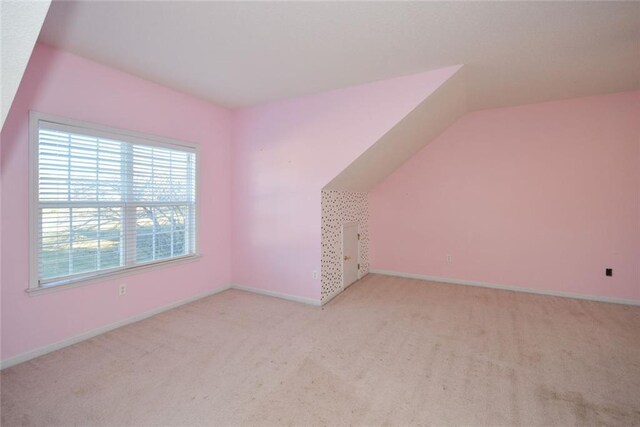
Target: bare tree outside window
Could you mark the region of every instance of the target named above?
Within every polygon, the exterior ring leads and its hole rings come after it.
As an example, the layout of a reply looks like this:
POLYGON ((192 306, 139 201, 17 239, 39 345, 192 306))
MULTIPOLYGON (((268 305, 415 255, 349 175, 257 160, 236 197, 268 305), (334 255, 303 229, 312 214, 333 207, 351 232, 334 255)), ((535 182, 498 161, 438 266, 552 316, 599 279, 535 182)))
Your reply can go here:
POLYGON ((188 255, 195 253, 195 153, 157 146, 130 143, 123 141, 41 127, 39 131, 38 150, 38 207, 39 279, 44 283, 69 276, 115 269, 188 255))

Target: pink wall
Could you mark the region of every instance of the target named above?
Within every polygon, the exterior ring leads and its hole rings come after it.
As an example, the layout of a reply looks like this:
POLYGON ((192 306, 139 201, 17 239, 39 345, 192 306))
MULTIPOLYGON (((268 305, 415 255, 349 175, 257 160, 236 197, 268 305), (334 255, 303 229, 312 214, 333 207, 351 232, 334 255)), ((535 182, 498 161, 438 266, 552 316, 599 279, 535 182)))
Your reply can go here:
POLYGON ((332 179, 459 69, 459 65, 440 70, 343 89, 271 104, 240 111, 235 114, 232 177, 232 222, 233 230, 232 253, 232 279, 235 284, 320 300, 320 281, 311 279, 313 269, 320 273, 321 221, 321 189, 332 179))
MULTIPOLYGON (((266 105, 232 113, 194 98, 70 54, 37 45, 2 132, 0 214, 2 360, 159 307, 233 283, 319 300, 321 281, 312 279, 311 271, 320 271, 321 189, 457 70, 451 68, 266 105), (28 110, 38 111, 198 143, 201 147, 201 260, 45 295, 28 296, 28 110), (127 296, 117 297, 117 285, 127 283, 127 296)), ((373 268, 544 289, 640 299, 640 124, 640 92, 478 112, 466 116, 379 186, 371 195, 373 268), (614 267, 614 278, 604 278, 604 266, 614 267), (453 263, 446 264, 446 254, 453 254, 453 263)))
POLYGON ((477 112, 465 116, 372 191, 370 195, 373 269, 437 276, 529 288, 640 300, 640 91, 477 112), (604 277, 605 266, 614 268, 614 277, 604 277), (454 256, 451 265, 446 262, 447 254, 454 256))
POLYGON ((41 347, 152 309, 225 286, 230 282, 230 174, 231 114, 226 110, 155 84, 75 56, 38 45, 33 54, 19 90, 2 132, 2 217, 2 360, 41 347), (197 143, 201 146, 202 182, 200 244, 202 259, 191 263, 167 267, 73 289, 37 296, 29 296, 25 293, 28 283, 28 112, 32 110, 197 143), (117 286, 125 282, 128 287, 127 296, 118 297, 117 286))
POLYGON ((2 182, 1 178, 2 174, 2 135, 0 131, 0 360, 2 360, 2 353, 3 349, 2 342, 2 329, 3 331, 2 322, 2 182))

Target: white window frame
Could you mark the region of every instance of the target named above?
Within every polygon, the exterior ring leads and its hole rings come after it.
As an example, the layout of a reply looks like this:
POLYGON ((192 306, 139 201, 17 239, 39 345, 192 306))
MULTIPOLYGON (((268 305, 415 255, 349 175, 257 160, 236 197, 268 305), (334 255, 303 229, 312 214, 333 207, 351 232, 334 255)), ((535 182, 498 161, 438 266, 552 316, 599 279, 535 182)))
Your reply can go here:
POLYGON ((104 125, 57 116, 30 110, 29 117, 29 284, 26 291, 30 294, 35 295, 86 285, 109 278, 133 274, 143 270, 159 268, 174 264, 196 261, 201 257, 199 249, 200 209, 200 148, 198 144, 132 131, 120 129, 104 125), (80 130, 86 130, 88 135, 118 140, 135 144, 141 144, 161 147, 187 150, 195 153, 196 157, 195 165, 196 169, 195 178, 195 207, 194 254, 154 261, 142 264, 120 267, 112 271, 108 270, 88 274, 77 278, 68 278, 62 279, 60 284, 40 285, 39 280, 38 256, 39 204, 39 136, 40 122, 46 122, 59 125, 76 127, 80 130))

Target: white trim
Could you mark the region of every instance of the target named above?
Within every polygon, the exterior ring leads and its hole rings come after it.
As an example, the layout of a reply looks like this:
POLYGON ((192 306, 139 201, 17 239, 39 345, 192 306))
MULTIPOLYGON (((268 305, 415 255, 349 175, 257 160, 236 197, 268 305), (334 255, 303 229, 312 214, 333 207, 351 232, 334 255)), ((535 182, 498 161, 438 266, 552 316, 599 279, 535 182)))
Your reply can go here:
POLYGON ((360 262, 360 242, 357 237, 360 232, 360 226, 359 221, 346 221, 342 223, 341 236, 341 251, 340 262, 342 265, 342 287, 341 285, 342 291, 348 287, 355 282, 355 281, 345 287, 344 282, 344 270, 345 272, 344 263, 344 247, 345 235, 344 231, 346 227, 356 226, 356 244, 357 256, 356 262, 357 268, 356 281, 361 279, 359 266, 360 262))
MULTIPOLYGON (((231 284, 218 289, 194 296, 147 311, 129 318, 96 328, 73 337, 26 352, 2 361, 0 361, 0 369, 4 369, 66 347, 94 337, 129 324, 134 323, 163 312, 230 289, 234 289, 287 300, 302 303, 313 306, 319 307, 321 304, 320 300, 272 291, 238 285, 236 284, 231 284)), ((53 287, 48 290, 53 291, 61 287, 53 287)))
POLYGON ((196 158, 194 167, 196 168, 195 179, 196 182, 194 183, 195 189, 195 210, 194 215, 195 227, 195 231, 192 236, 195 241, 193 244, 193 249, 196 254, 200 254, 200 234, 199 236, 201 221, 201 204, 200 206, 201 198, 200 194, 201 184, 201 153, 200 146, 196 144, 196 158))
POLYGON ((0 362, 0 369, 4 369, 66 347, 94 337, 124 326, 140 321, 155 315, 195 301, 204 298, 211 296, 229 289, 229 285, 218 289, 200 294, 166 305, 158 307, 126 319, 102 326, 67 339, 32 350, 7 359, 0 362))
POLYGON ((29 115, 29 145, 28 154, 29 186, 28 190, 29 198, 28 202, 29 234, 29 280, 27 286, 27 290, 37 288, 39 284, 38 233, 39 222, 37 212, 39 204, 38 185, 38 164, 39 118, 39 113, 30 110, 29 115))
POLYGON ((37 130, 39 121, 43 121, 55 125, 60 125, 64 127, 71 127, 85 129, 93 133, 97 133, 101 136, 109 139, 113 139, 114 135, 127 138, 127 142, 171 148, 177 148, 195 151, 200 146, 196 143, 185 141, 134 131, 113 127, 93 122, 83 121, 49 114, 31 110, 30 113, 30 120, 36 121, 35 128, 37 130))
POLYGON ((282 299, 314 306, 318 307, 322 305, 320 300, 312 298, 304 297, 273 291, 250 287, 240 285, 236 284, 231 284, 231 289, 234 289, 253 293, 282 299))
POLYGON ((577 299, 600 302, 637 306, 640 306, 640 300, 628 299, 613 297, 600 296, 559 291, 534 289, 515 286, 499 285, 484 282, 458 279, 409 273, 405 273, 385 270, 370 269, 369 273, 415 279, 435 282, 487 288, 510 291, 552 296, 577 299))
POLYGON ((34 296, 85 286, 117 277, 124 277, 157 269, 172 265, 179 265, 198 261, 203 257, 199 254, 184 256, 142 264, 127 268, 120 268, 109 271, 104 271, 99 274, 94 274, 90 276, 83 276, 73 280, 65 280, 63 284, 39 286, 34 288, 29 288, 25 290, 29 295, 34 296))
MULTIPOLYGON (((200 146, 197 144, 144 133, 126 130, 95 123, 61 117, 30 110, 29 115, 29 143, 28 164, 29 176, 29 280, 26 292, 33 295, 45 294, 57 290, 73 288, 93 283, 105 277, 131 274, 136 270, 144 270, 178 262, 187 262, 199 258, 200 202, 200 146), (40 122, 47 122, 51 128, 69 131, 69 128, 77 128, 85 130, 92 135, 113 139, 121 138, 125 142, 132 144, 139 144, 178 149, 195 154, 195 193, 194 232, 191 236, 195 241, 191 243, 194 253, 189 255, 151 263, 150 264, 130 265, 130 258, 121 266, 109 271, 101 271, 85 274, 78 278, 67 276, 60 278, 57 285, 43 285, 39 279, 38 240, 40 222, 37 213, 40 205, 38 197, 38 162, 40 122)), ((125 252, 136 246, 126 241, 123 248, 125 252)), ((125 236, 132 236, 132 233, 126 233, 126 225, 123 230, 125 236)), ((163 207, 168 204, 157 203, 163 207)), ((127 203, 121 203, 124 209, 127 203)), ((132 215, 124 215, 131 219, 132 215)), ((119 205, 112 203, 108 206, 119 205)), ((69 202, 64 205, 69 206, 69 202)))

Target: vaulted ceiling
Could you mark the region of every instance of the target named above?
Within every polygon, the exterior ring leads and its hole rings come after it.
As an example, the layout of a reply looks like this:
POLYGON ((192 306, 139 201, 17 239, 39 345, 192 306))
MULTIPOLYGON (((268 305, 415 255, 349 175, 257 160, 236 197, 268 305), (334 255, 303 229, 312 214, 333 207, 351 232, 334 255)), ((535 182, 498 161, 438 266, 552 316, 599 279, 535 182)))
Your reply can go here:
POLYGON ((419 104, 396 123, 380 138, 372 143, 369 148, 352 161, 349 165, 327 184, 323 189, 363 192, 368 192, 444 131, 463 115, 467 112, 467 106, 465 92, 464 70, 462 66, 457 69, 433 91, 427 94, 419 104))
POLYGON ((41 33, 40 41, 228 107, 241 107, 465 63, 468 108, 472 110, 636 89, 640 88, 640 2, 594 2, 303 2, 68 2, 54 1, 41 33))
POLYGON ((1 99, 0 112, 0 129, 3 125, 16 93, 50 5, 50 0, 28 2, 4 1, 0 2, 0 43, 1 47, 0 74, 1 99))

